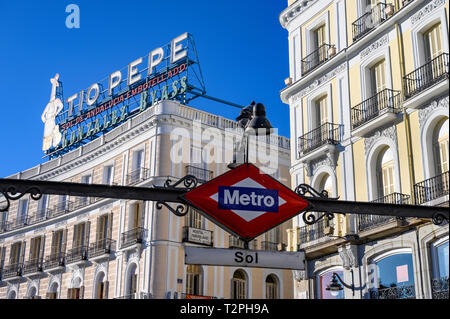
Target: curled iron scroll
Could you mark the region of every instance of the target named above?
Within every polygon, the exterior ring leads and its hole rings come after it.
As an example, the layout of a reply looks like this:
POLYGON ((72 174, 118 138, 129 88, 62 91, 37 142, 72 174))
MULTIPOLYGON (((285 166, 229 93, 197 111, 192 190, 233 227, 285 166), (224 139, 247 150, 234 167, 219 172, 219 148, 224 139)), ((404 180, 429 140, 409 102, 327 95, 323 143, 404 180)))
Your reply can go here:
POLYGON ((34 200, 38 200, 42 197, 42 193, 40 189, 37 187, 32 187, 28 189, 24 192, 22 193, 18 193, 15 187, 13 186, 12 186, 7 189, 8 190, 2 191, 1 190, 1 194, 6 198, 6 206, 2 207, 0 207, 0 212, 5 212, 9 210, 11 200, 17 200, 29 193, 31 198, 34 200))
POLYGON ((162 209, 162 206, 164 206, 170 211, 174 214, 179 217, 181 217, 185 216, 188 212, 188 205, 178 204, 175 209, 171 207, 168 203, 160 201, 159 201, 156 203, 157 209, 162 209))

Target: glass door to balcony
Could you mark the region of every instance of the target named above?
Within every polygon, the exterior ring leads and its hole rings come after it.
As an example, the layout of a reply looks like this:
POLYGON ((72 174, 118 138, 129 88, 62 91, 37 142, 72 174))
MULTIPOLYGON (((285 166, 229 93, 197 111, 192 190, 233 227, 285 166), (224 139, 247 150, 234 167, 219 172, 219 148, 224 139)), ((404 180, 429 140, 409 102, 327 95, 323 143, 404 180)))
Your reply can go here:
POLYGON ((370 110, 369 109, 369 114, 374 114, 378 115, 379 111, 389 107, 390 103, 389 99, 389 95, 383 94, 378 94, 386 88, 385 63, 384 59, 374 64, 370 69, 371 94, 371 96, 375 97, 372 102, 369 106, 370 110))
POLYGON ((433 299, 448 299, 449 295, 448 293, 449 275, 449 243, 448 238, 444 238, 443 240, 439 240, 432 245, 431 246, 432 273, 431 292, 433 299))
POLYGON ((422 76, 420 80, 425 83, 433 83, 435 78, 437 78, 442 74, 442 69, 438 63, 427 63, 435 59, 443 53, 442 49, 441 36, 441 24, 437 23, 423 33, 424 52, 425 62, 425 67, 422 76))

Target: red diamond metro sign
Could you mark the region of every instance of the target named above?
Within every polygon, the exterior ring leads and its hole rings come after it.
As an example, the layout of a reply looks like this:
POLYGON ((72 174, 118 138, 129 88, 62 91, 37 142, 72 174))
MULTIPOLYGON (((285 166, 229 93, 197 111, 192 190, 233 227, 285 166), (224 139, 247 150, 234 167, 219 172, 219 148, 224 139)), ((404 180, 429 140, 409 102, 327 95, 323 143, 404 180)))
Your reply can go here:
POLYGON ((245 241, 249 241, 265 232, 302 212, 309 205, 307 201, 269 175, 261 173, 259 169, 252 164, 243 164, 238 167, 225 173, 202 185, 186 193, 183 198, 191 205, 200 210, 204 216, 234 235, 238 236, 245 241))

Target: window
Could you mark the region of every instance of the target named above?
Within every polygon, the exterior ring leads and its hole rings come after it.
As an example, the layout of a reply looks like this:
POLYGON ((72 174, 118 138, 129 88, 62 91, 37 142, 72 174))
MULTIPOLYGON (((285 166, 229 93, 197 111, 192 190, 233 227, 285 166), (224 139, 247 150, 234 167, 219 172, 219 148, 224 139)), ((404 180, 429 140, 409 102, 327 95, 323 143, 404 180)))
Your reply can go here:
POLYGON ((449 243, 448 238, 443 241, 441 240, 435 243, 431 246, 432 268, 433 279, 448 278, 449 274, 449 243))
POLYGON ((51 255, 51 259, 60 257, 62 253, 66 252, 65 251, 67 232, 67 230, 57 230, 59 231, 54 231, 52 237, 51 255))
POLYGON ((385 61, 384 59, 379 62, 378 62, 370 68, 370 77, 372 94, 373 96, 380 92, 386 88, 385 78, 385 61))
POLYGON ((186 221, 186 225, 193 228, 203 229, 203 220, 202 215, 195 209, 190 207, 188 215, 186 216, 187 220, 186 221))
POLYGON ((313 56, 319 60, 317 61, 313 61, 313 63, 317 64, 323 61, 327 58, 327 46, 325 46, 326 42, 326 25, 324 24, 316 28, 313 32, 313 51, 318 50, 317 55, 313 56))
POLYGON ((197 265, 189 265, 187 266, 186 275, 186 294, 191 295, 201 296, 202 294, 201 283, 202 273, 201 266, 197 265))
POLYGON ((22 242, 18 242, 11 245, 9 265, 15 265, 19 263, 20 263, 21 258, 22 246, 22 242))
POLYGON ((376 172, 378 180, 378 188, 377 195, 379 199, 383 197, 391 194, 395 192, 394 175, 394 163, 392 154, 391 149, 387 147, 380 152, 377 168, 376 172))
POLYGON ((338 273, 339 277, 343 278, 343 271, 341 270, 330 270, 323 273, 316 275, 316 279, 317 291, 316 293, 317 299, 344 299, 344 290, 340 290, 337 295, 338 296, 334 296, 327 290, 326 289, 331 282, 333 274, 334 273, 338 273))
POLYGON ((38 261, 42 259, 44 251, 44 237, 40 236, 31 239, 29 256, 29 260, 32 261, 38 261))
POLYGON ((328 110, 327 95, 326 95, 316 100, 316 121, 317 127, 322 125, 328 122, 328 110))
POLYGON ((25 223, 27 215, 28 205, 28 199, 20 199, 18 203, 17 222, 18 223, 25 223))
POLYGON ((449 122, 447 118, 440 121, 436 127, 434 135, 434 140, 433 145, 436 171, 436 175, 439 175, 449 170, 449 122))
POLYGON ((72 247, 75 248, 79 248, 84 247, 88 245, 89 233, 89 222, 84 222, 74 226, 74 234, 72 247))
POLYGON ((425 61, 429 61, 435 58, 440 55, 443 51, 442 52, 441 35, 441 23, 439 22, 424 32, 423 36, 424 38, 425 61))
POLYGON ((266 299, 278 299, 278 286, 277 279, 274 275, 270 275, 266 277, 266 282, 265 280, 266 286, 266 299))
POLYGON ((37 216, 35 217, 40 218, 44 218, 46 214, 47 204, 48 206, 48 200, 49 196, 47 194, 43 194, 41 198, 38 203, 38 210, 36 214, 37 216))
POLYGON ((112 165, 107 165, 103 167, 103 184, 111 185, 113 182, 113 170, 114 166, 112 165))
POLYGON ((129 230, 140 228, 142 226, 143 222, 142 220, 143 216, 142 209, 143 211, 142 202, 137 202, 130 205, 129 225, 129 230))
POLYGON ((246 284, 246 277, 242 270, 236 270, 233 275, 232 282, 232 299, 246 299, 246 289, 247 291, 246 284))
POLYGON ((112 228, 112 213, 110 214, 106 214, 101 216, 97 218, 96 239, 98 241, 102 240, 109 239, 113 236, 111 236, 112 228))
POLYGON ((373 299, 415 299, 414 276, 414 272, 412 258, 412 253, 404 252, 393 253, 389 253, 381 257, 376 260, 372 261, 372 265, 375 265, 374 270, 373 288, 370 293, 373 299))
POLYGON ((144 156, 144 150, 138 150, 133 152, 133 156, 132 169, 133 172, 139 172, 137 177, 135 178, 137 178, 141 177, 140 173, 142 166, 143 168, 144 156))

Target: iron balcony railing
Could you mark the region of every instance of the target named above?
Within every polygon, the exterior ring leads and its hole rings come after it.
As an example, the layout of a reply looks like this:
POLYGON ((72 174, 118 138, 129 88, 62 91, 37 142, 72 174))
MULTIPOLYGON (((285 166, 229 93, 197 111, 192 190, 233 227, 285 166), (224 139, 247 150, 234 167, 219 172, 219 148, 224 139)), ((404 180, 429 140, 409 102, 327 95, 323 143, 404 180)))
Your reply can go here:
POLYGON ((414 285, 409 285, 411 286, 404 286, 394 287, 375 289, 371 289, 370 292, 370 299, 415 299, 415 290, 414 285))
POLYGON ((354 42, 361 38, 376 27, 387 19, 387 16, 385 12, 385 8, 387 7, 386 3, 380 2, 374 6, 367 12, 360 17, 354 22, 352 24, 352 33, 354 42))
POLYGON ((11 231, 16 229, 21 228, 27 225, 27 220, 26 216, 24 216, 12 220, 8 222, 5 222, 4 229, 6 231, 11 231))
POLYGON ((3 280, 15 277, 21 276, 22 274, 23 264, 21 263, 14 263, 7 265, 3 268, 2 277, 3 280))
POLYGON ((322 44, 318 48, 301 60, 302 74, 304 75, 313 70, 334 56, 334 54, 330 54, 330 51, 335 51, 335 46, 328 44, 322 44))
POLYGON ((88 259, 88 246, 82 245, 83 246, 78 246, 71 249, 67 252, 66 257, 66 264, 70 264, 76 262, 83 261, 88 259))
POLYGON ((58 267, 63 267, 65 264, 65 254, 61 252, 55 252, 57 253, 52 253, 48 256, 45 259, 44 266, 44 270, 52 269, 58 267))
POLYGON ((432 280, 432 299, 448 299, 449 297, 449 277, 447 276, 445 277, 437 278, 432 280))
POLYGON ((151 293, 141 292, 137 293, 133 293, 122 296, 120 296, 113 299, 153 299, 153 297, 151 293))
POLYGON ((121 248, 125 248, 131 246, 135 244, 142 244, 144 240, 145 232, 145 228, 141 227, 138 227, 125 232, 121 234, 121 248))
POLYGON ((340 142, 341 130, 341 125, 337 124, 328 123, 324 123, 324 124, 302 136, 298 140, 298 144, 299 156, 304 155, 324 145, 328 144, 335 145, 340 142))
POLYGON ((418 183, 414 185, 414 190, 415 204, 420 205, 429 201, 440 198, 444 196, 449 195, 449 171, 446 172, 418 183))
POLYGON ((191 165, 187 165, 186 168, 186 175, 192 175, 196 177, 199 183, 205 183, 213 178, 213 171, 202 168, 196 167, 191 165))
POLYGON ((357 105, 351 109, 351 113, 352 129, 355 129, 365 124, 371 120, 386 112, 391 112, 396 113, 399 111, 401 99, 400 91, 396 91, 389 89, 384 89, 368 99, 357 105))
POLYGON ((180 299, 218 299, 217 297, 213 296, 208 296, 196 294, 182 293, 180 295, 180 299))
POLYGON ((25 262, 23 266, 22 274, 24 275, 32 273, 42 272, 43 270, 43 258, 39 258, 35 259, 32 259, 25 262))
POLYGON ((27 217, 26 225, 31 225, 42 221, 46 219, 47 219, 48 214, 50 217, 52 213, 52 210, 50 209, 42 209, 35 212, 35 213, 27 217))
MULTIPOLYGON (((359 231, 363 231, 369 229, 395 221, 398 218, 394 216, 370 215, 358 215, 357 217, 358 223, 358 227, 359 231)), ((410 204, 410 196, 408 195, 395 192, 372 201, 372 202, 377 203, 400 204, 410 204)))
POLYGON ((46 215, 49 217, 57 217, 65 214, 71 212, 69 211, 73 211, 74 203, 71 201, 64 201, 53 206, 53 209, 46 215))
POLYGON ((420 93, 428 88, 441 81, 449 78, 449 53, 443 53, 436 57, 422 66, 410 73, 404 77, 404 83, 405 99, 409 98, 420 93))
POLYGON ((299 243, 302 244, 314 241, 327 236, 329 235, 325 232, 325 227, 331 226, 329 225, 330 221, 324 220, 322 220, 313 225, 309 225, 300 227, 299 232, 299 243))
POLYGON ((136 184, 146 180, 150 177, 150 170, 144 167, 142 167, 133 171, 126 175, 126 185, 128 185, 128 186, 136 184))
POLYGON ((116 245, 116 241, 111 239, 104 238, 98 240, 90 245, 89 250, 89 257, 92 258, 102 255, 114 253, 116 245))

